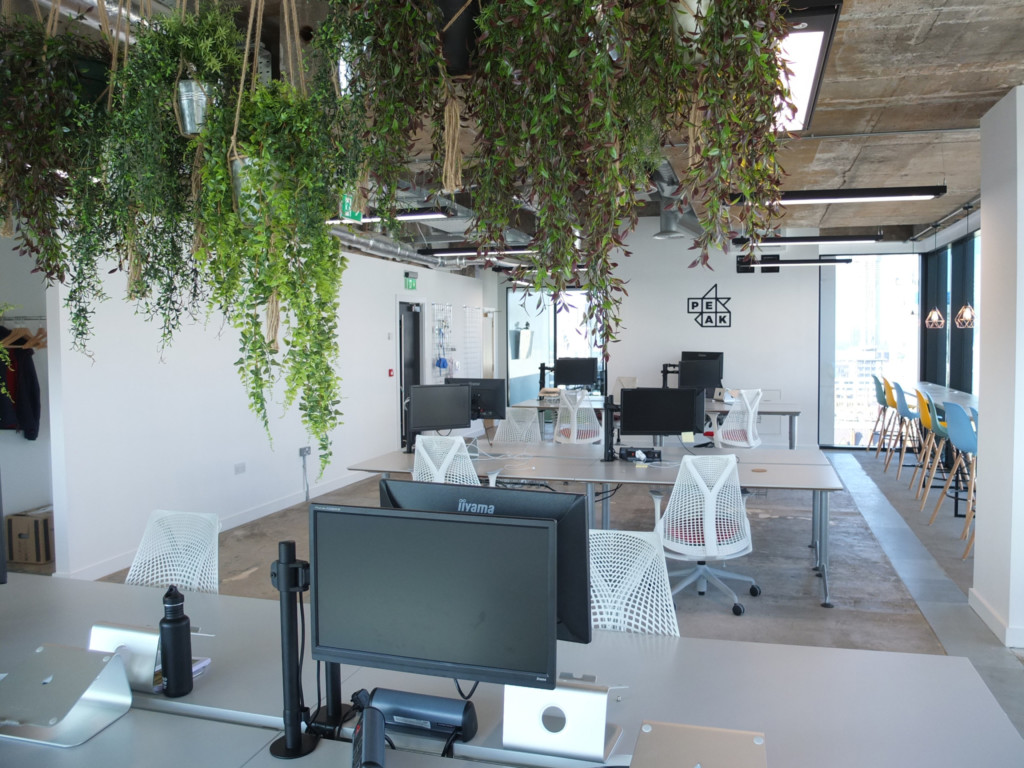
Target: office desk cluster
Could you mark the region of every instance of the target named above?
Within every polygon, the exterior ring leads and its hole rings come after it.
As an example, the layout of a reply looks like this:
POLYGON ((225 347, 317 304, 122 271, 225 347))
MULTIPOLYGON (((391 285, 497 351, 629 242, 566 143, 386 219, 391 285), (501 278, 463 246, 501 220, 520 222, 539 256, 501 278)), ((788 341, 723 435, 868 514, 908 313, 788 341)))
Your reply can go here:
MULTIPOLYGON (((623 730, 606 764, 628 765, 643 720, 764 732, 769 767, 804 768, 880 768, 985 766, 989 768, 1024 765, 1024 742, 967 659, 952 657, 664 637, 597 631, 591 645, 558 643, 560 671, 590 675, 609 687, 608 720, 623 730)), ((80 746, 65 748, 0 739, 0 765, 7 767, 224 768, 282 765, 268 750, 282 727, 281 660, 277 601, 189 593, 186 610, 202 634, 193 637, 193 652, 213 658, 189 695, 179 699, 136 693, 130 712, 80 746)), ((161 589, 63 579, 14 573, 0 589, 0 671, 9 671, 42 643, 85 647, 94 622, 154 626, 161 613, 161 589)), ((589 763, 504 750, 501 746, 502 686, 481 683, 473 698, 481 724, 477 736, 469 743, 456 743, 454 765, 471 760, 493 764, 585 768, 589 763)), ((344 698, 361 688, 385 687, 454 697, 451 680, 362 668, 342 667, 344 698)), ((442 768, 439 741, 417 745, 424 751, 387 751, 387 768, 442 768)), ((350 746, 343 742, 321 742, 312 754, 294 761, 296 766, 350 765, 350 746)), ((314 705, 315 674, 307 643, 303 681, 307 704, 314 705)))
MULTIPOLYGON (((602 488, 600 527, 610 528, 610 488, 618 484, 636 484, 665 487, 674 485, 682 457, 687 451, 682 448, 664 448, 662 461, 642 467, 628 461, 602 461, 602 447, 595 445, 544 443, 536 444, 479 442, 479 457, 474 461, 478 475, 487 483, 489 474, 516 480, 577 482, 585 485, 591 527, 597 527, 597 488, 602 488)), ((740 484, 751 489, 792 489, 810 491, 812 501, 812 526, 810 542, 814 555, 813 567, 822 575, 823 605, 830 606, 829 561, 829 493, 843 489, 842 484, 825 455, 817 448, 784 449, 780 448, 761 448, 728 451, 714 448, 701 448, 691 452, 703 454, 730 452, 737 454, 740 484)), ((414 454, 396 451, 351 465, 348 469, 389 475, 395 473, 412 474, 414 454)))

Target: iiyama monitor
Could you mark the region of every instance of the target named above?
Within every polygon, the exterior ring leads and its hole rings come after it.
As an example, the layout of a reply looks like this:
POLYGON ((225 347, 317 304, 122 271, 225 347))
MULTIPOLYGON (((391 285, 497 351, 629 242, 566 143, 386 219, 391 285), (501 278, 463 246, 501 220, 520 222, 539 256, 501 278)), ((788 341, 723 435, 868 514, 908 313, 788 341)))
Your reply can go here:
POLYGON ((588 644, 593 636, 590 603, 589 540, 589 525, 585 495, 531 490, 416 482, 411 480, 381 479, 380 484, 380 503, 382 507, 415 509, 438 512, 452 512, 556 519, 558 526, 558 639, 588 644))
POLYGON ((506 392, 506 379, 447 378, 446 385, 469 385, 471 390, 471 415, 473 419, 505 419, 507 399, 506 392))
POLYGON ((467 680, 553 689, 556 681, 557 525, 554 520, 311 504, 310 520, 311 640, 313 659, 467 680))
POLYGON ((705 393, 703 389, 657 388, 637 388, 623 389, 621 393, 620 418, 620 435, 653 435, 657 436, 678 435, 684 432, 702 433, 704 429, 704 407, 705 393))

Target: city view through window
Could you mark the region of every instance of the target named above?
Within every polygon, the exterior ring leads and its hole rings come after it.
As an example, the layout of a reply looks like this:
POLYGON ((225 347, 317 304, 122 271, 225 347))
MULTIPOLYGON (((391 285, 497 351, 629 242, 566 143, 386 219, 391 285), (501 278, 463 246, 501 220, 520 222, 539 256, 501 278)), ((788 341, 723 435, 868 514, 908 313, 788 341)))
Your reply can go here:
POLYGON ((851 263, 838 268, 835 308, 835 395, 834 444, 838 446, 867 446, 878 411, 873 374, 899 383, 907 390, 919 381, 919 347, 920 333, 919 264, 917 255, 895 256, 857 257, 851 263))

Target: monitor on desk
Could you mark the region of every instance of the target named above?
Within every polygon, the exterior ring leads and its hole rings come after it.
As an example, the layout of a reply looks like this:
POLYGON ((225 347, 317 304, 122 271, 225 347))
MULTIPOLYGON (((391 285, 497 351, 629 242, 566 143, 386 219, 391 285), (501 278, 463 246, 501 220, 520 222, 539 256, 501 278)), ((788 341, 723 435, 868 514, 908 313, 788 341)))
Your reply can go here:
POLYGON ((415 432, 471 427, 471 387, 467 384, 451 385, 414 385, 409 388, 409 429, 415 432))
POLYGON ((471 392, 471 415, 473 419, 506 419, 506 379, 462 378, 447 378, 446 385, 469 385, 471 392))
POLYGON ((588 357, 586 358, 556 358, 554 369, 554 386, 579 386, 592 387, 598 383, 598 361, 596 357, 588 357))
POLYGON ((487 682, 552 689, 556 681, 557 525, 554 520, 312 504, 310 521, 311 641, 314 660, 487 682))
POLYGON ((590 606, 589 527, 586 497, 580 494, 479 486, 427 483, 406 480, 382 479, 380 483, 380 507, 415 509, 438 512, 453 512, 551 519, 557 521, 558 576, 557 619, 558 639, 580 643, 590 643, 592 636, 592 622, 590 606))
POLYGON ((680 389, 662 388, 628 388, 621 391, 620 419, 619 433, 624 436, 639 435, 652 435, 657 436, 678 435, 685 432, 700 433, 704 432, 704 390, 689 388, 680 389))
POLYGON ((684 351, 681 355, 678 374, 678 388, 703 389, 710 398, 716 388, 722 387, 724 364, 724 354, 720 352, 684 351))

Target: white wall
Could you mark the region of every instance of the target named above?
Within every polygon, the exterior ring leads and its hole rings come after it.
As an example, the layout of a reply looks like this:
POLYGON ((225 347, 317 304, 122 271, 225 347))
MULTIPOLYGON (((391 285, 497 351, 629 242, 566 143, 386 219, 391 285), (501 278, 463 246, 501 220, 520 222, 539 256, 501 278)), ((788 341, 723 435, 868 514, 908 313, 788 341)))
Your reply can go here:
MULTIPOLYGON (((0 430, 0 482, 2 486, 2 508, 6 514, 24 511, 50 504, 52 500, 50 474, 50 420, 47 400, 48 380, 48 348, 35 350, 32 358, 39 381, 42 401, 40 429, 36 440, 26 440, 21 432, 0 430)), ((15 244, 12 239, 0 238, 0 303, 14 305, 8 314, 14 316, 46 317, 45 283, 41 275, 31 273, 35 263, 29 258, 17 255, 14 249, 15 244)), ((47 327, 44 321, 24 325, 32 331, 47 327)), ((7 327, 23 324, 0 320, 7 327)))
MULTIPOLYGON (((733 388, 761 388, 767 399, 801 404, 803 410, 799 420, 798 445, 817 445, 818 367, 818 267, 782 268, 778 274, 736 274, 734 255, 712 254, 711 269, 689 266, 696 252, 689 250, 691 239, 654 240, 652 236, 659 230, 659 219, 644 218, 626 243, 633 256, 619 260, 621 276, 628 281, 620 315, 624 318, 619 341, 612 345, 608 367, 609 383, 619 376, 638 376, 640 386, 661 386, 661 364, 678 362, 681 350, 724 352, 724 385, 733 388), (704 296, 715 284, 731 315, 731 327, 703 328, 687 312, 687 298, 704 296)), ((779 417, 763 417, 759 428, 765 445, 785 445, 787 432, 779 417)), ((787 258, 804 257, 792 248, 787 258)), ((669 386, 675 386, 676 378, 670 375, 669 386)))
POLYGON ((981 211, 981 293, 979 305, 990 319, 980 337, 979 407, 984 425, 978 429, 978 452, 981 475, 977 491, 978 523, 974 554, 974 576, 968 602, 1006 646, 1024 647, 1024 491, 1019 480, 1024 474, 1024 411, 1016 394, 1024 391, 1024 334, 1021 329, 1024 312, 1024 235, 1024 88, 1017 87, 994 106, 981 120, 981 189, 984 202, 981 211))
MULTIPOLYGON (((160 352, 158 328, 135 316, 131 306, 117 299, 104 303, 96 312, 92 359, 67 349, 68 318, 54 295, 49 309, 61 315, 51 346, 51 396, 57 574, 92 579, 128 566, 149 514, 157 508, 216 512, 227 529, 305 499, 300 446, 313 445, 308 474, 313 496, 364 477, 345 468, 352 463, 399 447, 399 434, 397 373, 397 309, 399 300, 453 303, 458 333, 463 305, 481 306, 481 283, 473 278, 421 270, 416 291, 404 290, 404 265, 353 255, 342 287, 339 326, 343 424, 333 435, 334 460, 319 480, 315 446, 302 430, 297 409, 271 408, 272 446, 252 412, 232 363, 238 356, 235 332, 215 321, 184 328, 170 349, 160 352)), ((123 296, 123 277, 110 277, 110 296, 123 296)))

